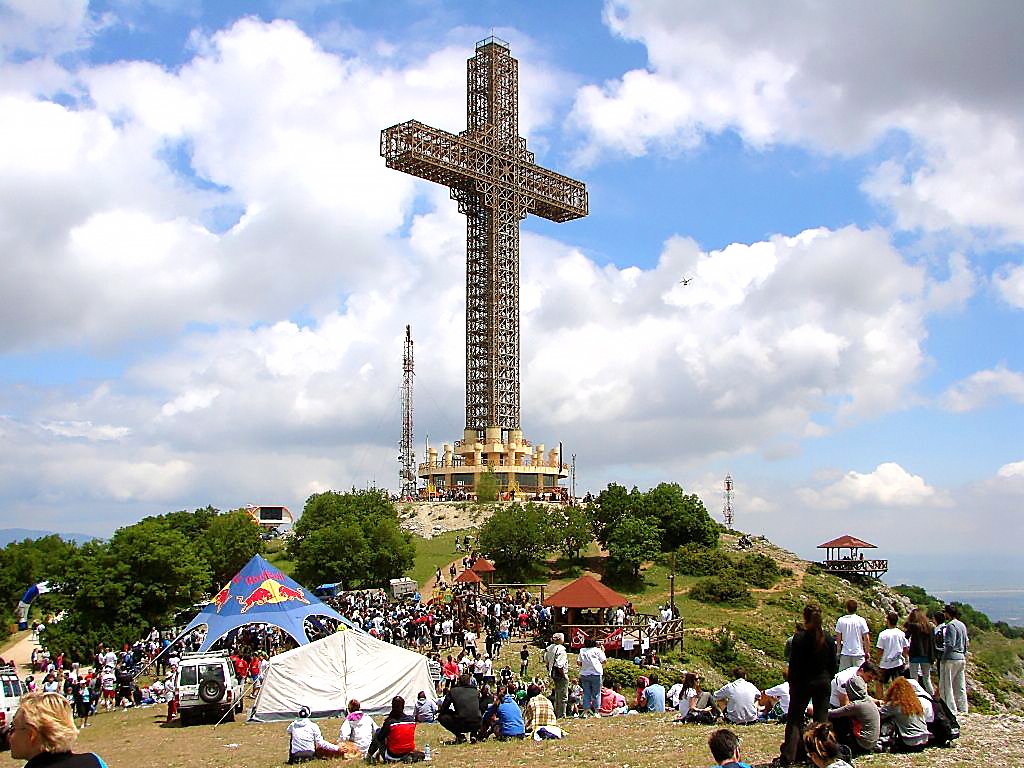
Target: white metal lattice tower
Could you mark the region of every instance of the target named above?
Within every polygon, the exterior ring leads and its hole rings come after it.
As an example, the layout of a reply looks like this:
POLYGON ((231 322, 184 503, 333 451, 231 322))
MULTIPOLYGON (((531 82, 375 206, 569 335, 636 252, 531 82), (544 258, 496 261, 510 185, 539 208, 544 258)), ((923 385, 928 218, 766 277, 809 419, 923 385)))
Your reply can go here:
POLYGON ((727 474, 724 481, 724 488, 723 492, 724 502, 723 512, 724 524, 729 530, 733 530, 734 516, 732 504, 733 494, 733 482, 731 474, 727 474))
POLYGON ((415 498, 417 488, 415 457, 413 446, 413 420, 412 397, 414 370, 413 343, 411 336, 411 327, 407 324, 405 336, 403 364, 402 407, 403 420, 402 425, 402 437, 400 447, 400 472, 401 498, 415 498))

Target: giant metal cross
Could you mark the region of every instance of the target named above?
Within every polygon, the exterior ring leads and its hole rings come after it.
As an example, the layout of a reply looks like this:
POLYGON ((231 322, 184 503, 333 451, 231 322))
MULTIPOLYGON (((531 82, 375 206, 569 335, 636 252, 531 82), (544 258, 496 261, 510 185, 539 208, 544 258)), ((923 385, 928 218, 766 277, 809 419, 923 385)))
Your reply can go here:
POLYGON ((382 130, 380 151, 388 166, 450 187, 451 195, 467 218, 466 331, 466 428, 482 431, 489 427, 520 430, 519 223, 529 212, 559 223, 588 215, 588 202, 585 184, 538 166, 518 132, 518 65, 505 42, 493 37, 477 43, 475 56, 468 60, 467 129, 457 135, 411 121, 382 130))

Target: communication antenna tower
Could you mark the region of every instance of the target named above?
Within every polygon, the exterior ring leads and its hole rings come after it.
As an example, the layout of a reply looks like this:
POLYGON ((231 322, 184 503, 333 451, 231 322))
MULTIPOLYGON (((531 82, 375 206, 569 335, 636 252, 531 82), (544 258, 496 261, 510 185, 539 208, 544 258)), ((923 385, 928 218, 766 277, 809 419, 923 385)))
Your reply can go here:
POLYGON ((733 530, 734 516, 732 504, 733 494, 733 482, 731 474, 727 474, 724 481, 724 488, 723 492, 724 502, 723 512, 724 524, 729 530, 733 530))
POLYGON ((417 483, 415 469, 415 456, 413 446, 413 428, 412 397, 414 370, 413 343, 411 336, 411 327, 406 325, 403 361, 402 409, 402 437, 400 447, 400 468, 401 496, 405 498, 415 498, 417 483))

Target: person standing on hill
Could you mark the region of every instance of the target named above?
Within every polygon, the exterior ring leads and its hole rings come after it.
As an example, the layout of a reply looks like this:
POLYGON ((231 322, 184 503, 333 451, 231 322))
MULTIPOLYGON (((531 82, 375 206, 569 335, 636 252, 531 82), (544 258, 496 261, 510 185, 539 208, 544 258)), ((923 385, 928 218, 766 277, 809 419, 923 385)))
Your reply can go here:
POLYGON ((916 607, 910 613, 904 626, 904 631, 909 641, 909 679, 918 681, 930 696, 932 694, 931 671, 933 651, 933 628, 924 611, 916 607))
POLYGON ((899 617, 896 612, 890 611, 887 615, 887 628, 880 633, 876 645, 880 652, 879 657, 879 666, 882 671, 882 684, 886 685, 895 678, 905 674, 909 649, 909 641, 903 631, 897 627, 899 617))
POLYGON ((561 632, 552 634, 552 641, 544 651, 544 662, 553 686, 553 705, 556 718, 564 718, 568 692, 569 677, 568 672, 569 667, 567 654, 564 644, 564 636, 561 632))
POLYGON ((835 628, 835 642, 840 648, 839 671, 854 667, 858 667, 865 661, 867 652, 870 647, 870 632, 866 621, 857 614, 858 604, 856 600, 850 598, 846 603, 847 614, 838 619, 835 628))
POLYGON ((954 604, 945 605, 944 613, 947 620, 943 632, 943 652, 940 670, 940 683, 941 697, 954 714, 966 714, 968 710, 965 675, 966 657, 969 646, 969 639, 966 626, 960 619, 960 611, 954 604))
POLYGON ((791 700, 779 762, 783 765, 791 765, 796 762, 807 705, 812 702, 814 719, 818 723, 827 722, 829 709, 830 681, 836 671, 836 644, 833 638, 826 636, 823 630, 821 609, 813 604, 807 604, 803 611, 803 630, 794 636, 789 664, 789 676, 791 700))

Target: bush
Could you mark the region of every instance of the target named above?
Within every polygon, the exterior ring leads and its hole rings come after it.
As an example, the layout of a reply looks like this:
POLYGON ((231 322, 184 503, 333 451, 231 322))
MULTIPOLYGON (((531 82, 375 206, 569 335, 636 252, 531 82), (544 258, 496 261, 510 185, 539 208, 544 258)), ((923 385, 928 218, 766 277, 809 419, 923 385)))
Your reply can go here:
POLYGON ((767 589, 771 587, 779 580, 781 574, 778 564, 770 557, 762 553, 750 553, 742 557, 736 565, 736 570, 739 576, 750 585, 758 588, 767 589))
POLYGON ((733 605, 752 605, 753 601, 748 587, 737 578, 726 576, 715 576, 698 581, 689 591, 689 596, 693 599, 707 603, 725 603, 733 605))
POLYGON ((627 692, 636 689, 639 676, 643 674, 642 670, 632 662, 618 659, 608 659, 604 665, 602 685, 610 688, 617 686, 625 693, 627 700, 631 699, 627 692))
POLYGON ((732 666, 735 666, 739 658, 735 636, 729 627, 722 627, 716 634, 712 643, 709 657, 716 666, 728 672, 732 666))
POLYGON ((720 550, 691 545, 678 549, 676 556, 676 563, 677 573, 694 576, 713 576, 722 574, 730 570, 733 565, 732 559, 725 553, 720 550))

